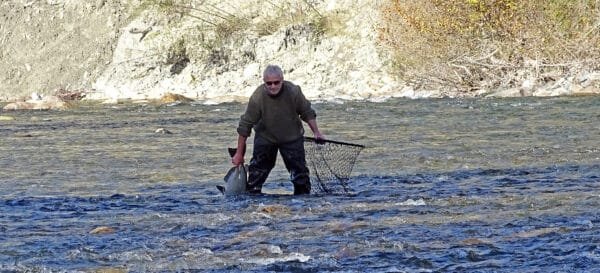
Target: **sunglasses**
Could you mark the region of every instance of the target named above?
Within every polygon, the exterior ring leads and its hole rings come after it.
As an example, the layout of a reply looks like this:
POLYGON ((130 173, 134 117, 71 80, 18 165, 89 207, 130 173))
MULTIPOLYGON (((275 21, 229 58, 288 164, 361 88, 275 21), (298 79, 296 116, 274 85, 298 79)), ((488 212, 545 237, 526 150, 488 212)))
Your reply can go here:
POLYGON ((280 81, 274 81, 270 82, 268 81, 264 83, 268 86, 274 85, 278 85, 282 82, 280 81))

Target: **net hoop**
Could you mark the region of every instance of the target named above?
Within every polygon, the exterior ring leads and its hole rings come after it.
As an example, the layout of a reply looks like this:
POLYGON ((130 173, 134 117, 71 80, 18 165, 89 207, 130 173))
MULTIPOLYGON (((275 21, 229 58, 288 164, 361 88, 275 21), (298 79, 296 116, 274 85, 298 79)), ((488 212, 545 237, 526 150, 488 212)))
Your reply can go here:
POLYGON ((349 183, 351 172, 358 156, 365 146, 358 144, 332 140, 320 140, 310 137, 305 137, 305 150, 307 165, 310 171, 311 189, 316 193, 323 193, 332 194, 340 193, 344 194, 350 191, 349 183))

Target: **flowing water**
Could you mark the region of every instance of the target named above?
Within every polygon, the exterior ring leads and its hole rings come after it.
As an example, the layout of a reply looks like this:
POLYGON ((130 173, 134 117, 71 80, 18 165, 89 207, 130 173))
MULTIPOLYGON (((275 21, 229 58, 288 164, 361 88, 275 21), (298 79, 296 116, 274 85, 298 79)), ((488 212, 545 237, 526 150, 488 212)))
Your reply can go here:
POLYGON ((356 102, 315 104, 321 129, 328 138, 367 145, 353 169, 350 194, 295 197, 280 158, 265 187, 265 196, 224 198, 216 188, 231 165, 225 148, 235 146, 237 121, 245 106, 240 104, 159 106, 148 104, 95 105, 84 103, 72 111, 3 112, 0 127, 0 272, 432 272, 600 272, 600 97, 570 97, 566 98, 393 100, 381 103, 356 102), (155 132, 161 127, 172 133, 155 132))

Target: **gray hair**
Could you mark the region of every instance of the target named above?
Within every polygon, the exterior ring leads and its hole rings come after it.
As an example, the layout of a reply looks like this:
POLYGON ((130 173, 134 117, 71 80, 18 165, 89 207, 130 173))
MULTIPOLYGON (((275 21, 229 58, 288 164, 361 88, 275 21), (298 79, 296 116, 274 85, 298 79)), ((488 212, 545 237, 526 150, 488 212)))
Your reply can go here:
POLYGON ((275 65, 268 65, 265 69, 263 73, 263 79, 264 79, 269 75, 274 75, 283 78, 283 72, 281 68, 279 66, 275 65))

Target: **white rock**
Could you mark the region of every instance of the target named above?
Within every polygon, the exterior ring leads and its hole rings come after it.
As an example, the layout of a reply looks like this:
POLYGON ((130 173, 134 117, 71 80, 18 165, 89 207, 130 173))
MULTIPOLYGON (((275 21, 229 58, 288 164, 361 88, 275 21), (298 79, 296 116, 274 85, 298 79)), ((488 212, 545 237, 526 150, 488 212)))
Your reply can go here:
POLYGON ((42 101, 40 100, 42 100, 42 96, 36 92, 34 92, 31 94, 31 98, 30 102, 42 101))
POLYGON ((534 88, 536 80, 533 78, 529 78, 531 79, 524 80, 521 86, 522 90, 529 92, 530 91, 534 88))
POLYGON ((251 79, 256 77, 260 77, 261 72, 260 71, 260 64, 258 63, 251 63, 244 68, 243 75, 244 79, 251 79))
MULTIPOLYGON (((168 66, 163 64, 161 54, 177 37, 188 37, 191 26, 197 25, 197 20, 184 17, 183 21, 176 26, 169 26, 169 31, 162 31, 166 28, 162 24, 152 25, 153 38, 146 38, 140 42, 140 35, 124 31, 119 39, 112 61, 93 86, 98 92, 88 99, 149 99, 171 90, 212 103, 237 97, 249 97, 261 80, 261 68, 269 64, 278 64, 286 71, 285 78, 302 86, 306 96, 312 99, 344 98, 349 99, 385 99, 391 96, 417 96, 413 91, 402 90, 402 85, 397 84, 384 68, 385 56, 379 56, 373 36, 377 33, 376 18, 378 14, 378 1, 364 0, 330 0, 314 3, 316 9, 325 14, 329 12, 341 12, 348 21, 343 35, 329 34, 322 37, 318 43, 313 42, 307 28, 286 26, 270 35, 260 36, 249 33, 238 45, 230 44, 225 52, 231 51, 230 62, 227 66, 214 66, 190 62, 180 75, 170 75, 168 66), (248 52, 254 53, 254 61, 247 63, 239 58, 248 52), (221 95, 225 99, 218 99, 221 95)), ((231 12, 250 15, 258 22, 268 21, 270 15, 255 1, 241 1, 232 6, 232 1, 214 1, 215 7, 231 12)), ((147 27, 146 17, 140 17, 131 22, 124 30, 147 27)), ((425 92, 418 96, 429 96, 433 93, 425 92)))

